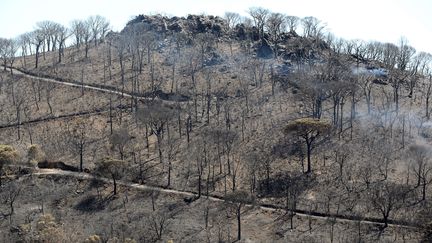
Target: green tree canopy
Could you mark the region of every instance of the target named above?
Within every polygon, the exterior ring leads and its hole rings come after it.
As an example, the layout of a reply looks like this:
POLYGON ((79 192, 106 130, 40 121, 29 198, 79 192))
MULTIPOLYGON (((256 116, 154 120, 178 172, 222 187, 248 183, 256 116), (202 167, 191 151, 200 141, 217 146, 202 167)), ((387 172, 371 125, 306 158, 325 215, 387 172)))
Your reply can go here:
POLYGON ((12 146, 8 145, 4 145, 0 144, 0 170, 2 169, 4 165, 9 164, 15 161, 18 157, 18 152, 12 146))
POLYGON ((13 146, 0 144, 0 185, 2 184, 1 179, 1 173, 3 169, 4 165, 6 165, 14 162, 18 157, 18 152, 12 147, 13 146))
POLYGON ((1 144, 0 145, 0 165, 2 165, 7 164, 12 162, 18 157, 18 153, 15 149, 15 148, 9 145, 1 144))
POLYGON ((295 120, 291 122, 286 126, 284 130, 286 134, 294 132, 303 137, 315 137, 319 135, 321 132, 321 134, 325 133, 330 129, 331 125, 327 122, 319 119, 309 118, 301 118, 295 120))
POLYGON ((28 161, 30 164, 35 166, 36 165, 40 162, 44 160, 46 157, 44 152, 40 146, 36 144, 29 145, 27 153, 28 161))

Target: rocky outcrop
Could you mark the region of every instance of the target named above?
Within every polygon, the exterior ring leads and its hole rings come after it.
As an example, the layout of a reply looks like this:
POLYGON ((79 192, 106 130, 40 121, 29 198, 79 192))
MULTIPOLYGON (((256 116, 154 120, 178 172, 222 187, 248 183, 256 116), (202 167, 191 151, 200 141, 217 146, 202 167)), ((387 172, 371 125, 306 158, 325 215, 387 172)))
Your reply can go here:
POLYGON ((243 24, 239 24, 235 27, 234 32, 234 37, 239 40, 243 40, 250 39, 254 41, 260 40, 259 39, 259 33, 257 28, 255 27, 250 27, 243 24))
POLYGON ((139 15, 130 21, 128 23, 123 31, 138 23, 143 23, 147 25, 149 30, 160 32, 185 32, 193 34, 202 33, 212 33, 217 36, 222 36, 227 28, 227 22, 222 18, 217 16, 207 15, 189 15, 185 18, 186 17, 168 17, 160 15, 153 15, 149 16, 145 15, 139 15))
MULTIPOLYGON (((319 39, 300 37, 295 31, 283 33, 279 36, 277 43, 271 43, 268 41, 271 37, 269 33, 266 33, 260 38, 258 29, 254 26, 243 23, 237 24, 235 28, 230 30, 225 20, 221 17, 209 15, 189 15, 186 17, 169 17, 161 15, 138 15, 126 25, 122 32, 151 31, 155 32, 162 37, 171 35, 177 33, 183 33, 188 42, 193 41, 193 37, 197 34, 212 34, 219 40, 230 40, 245 41, 250 44, 257 58, 274 58, 275 53, 286 61, 290 60, 298 62, 309 59, 319 59, 321 52, 330 48, 325 41, 319 39)), ((220 64, 224 61, 222 57, 216 53, 211 53, 204 59, 204 65, 208 66, 220 64)), ((164 45, 163 40, 158 43, 164 45)), ((163 49, 160 45, 158 49, 163 49)))

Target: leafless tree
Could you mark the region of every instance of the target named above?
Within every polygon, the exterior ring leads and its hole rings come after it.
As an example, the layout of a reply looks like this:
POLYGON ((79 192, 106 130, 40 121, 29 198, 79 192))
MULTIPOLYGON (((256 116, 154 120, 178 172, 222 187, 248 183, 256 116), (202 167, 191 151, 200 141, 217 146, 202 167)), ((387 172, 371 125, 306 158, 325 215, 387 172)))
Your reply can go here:
POLYGON ((43 48, 42 50, 44 58, 45 58, 45 52, 51 50, 51 46, 53 43, 53 37, 54 27, 55 23, 53 21, 45 20, 46 21, 41 21, 35 24, 40 31, 43 36, 44 41, 43 42, 43 48))
POLYGON ((232 12, 225 12, 224 17, 227 22, 228 27, 232 30, 233 29, 234 29, 236 25, 240 22, 241 18, 241 17, 238 13, 232 12))
POLYGON ((255 193, 256 182, 258 178, 263 178, 264 183, 266 188, 266 193, 270 193, 271 189, 271 184, 270 186, 271 181, 272 165, 274 161, 274 156, 273 158, 271 143, 272 141, 264 137, 261 141, 257 141, 250 150, 246 150, 244 155, 246 162, 247 160, 250 175, 251 185, 251 193, 255 193))
POLYGON ((246 163, 246 167, 248 172, 248 177, 250 188, 250 193, 254 194, 256 190, 259 177, 258 177, 260 161, 259 153, 247 153, 244 155, 244 159, 246 163))
POLYGON ((422 186, 422 200, 426 200, 426 193, 428 184, 430 184, 432 177, 431 179, 432 166, 429 160, 430 153, 429 148, 423 145, 411 145, 408 151, 409 159, 411 163, 410 165, 411 171, 413 171, 415 175, 416 179, 416 187, 422 186))
MULTIPOLYGON (((25 110, 28 105, 28 96, 29 98, 28 90, 23 87, 23 83, 21 82, 11 82, 10 84, 12 99, 12 103, 14 110, 16 120, 16 124, 15 126, 17 133, 17 139, 20 140, 21 138, 21 127, 23 122, 22 115, 25 110)), ((20 81, 19 77, 18 79, 12 80, 15 81, 20 81)))
POLYGON ((53 83, 49 82, 44 84, 45 90, 46 97, 45 95, 47 105, 48 105, 49 110, 51 115, 53 115, 53 110, 51 101, 52 99, 52 91, 54 91, 56 87, 57 86, 53 83))
POLYGON ((399 47, 392 43, 384 43, 382 46, 382 52, 381 56, 380 61, 382 61, 385 66, 388 70, 392 70, 392 69, 396 68, 397 61, 399 53, 399 47))
POLYGON ((171 222, 171 218, 173 217, 172 213, 165 209, 162 209, 154 213, 150 216, 150 227, 154 232, 156 235, 156 240, 160 240, 167 229, 167 228, 171 222))
POLYGON ((243 68, 247 70, 242 70, 242 72, 247 71, 246 76, 249 81, 250 79, 250 82, 245 82, 249 84, 250 84, 251 81, 256 87, 260 87, 263 83, 265 80, 266 74, 267 68, 266 70, 267 64, 265 61, 255 58, 248 58, 244 57, 243 59, 245 63, 246 68, 243 68))
POLYGON ((37 29, 31 33, 32 37, 32 43, 35 47, 35 68, 38 68, 39 58, 41 45, 43 44, 44 40, 43 32, 41 30, 37 29))
POLYGON ((69 145, 72 152, 75 154, 79 155, 79 167, 80 171, 84 171, 84 156, 89 144, 95 142, 95 139, 90 136, 90 132, 89 127, 91 127, 94 120, 87 121, 80 119, 78 119, 71 122, 67 125, 65 133, 66 137, 65 138, 69 145))
POLYGON ((366 47, 366 57, 371 60, 378 60, 379 57, 381 52, 381 43, 376 41, 372 41, 367 43, 365 49, 366 47))
POLYGON ((82 21, 79 28, 80 28, 81 32, 80 35, 81 37, 80 42, 84 44, 85 48, 85 58, 88 58, 88 53, 90 48, 91 42, 91 38, 92 36, 90 23, 87 21, 82 21))
POLYGON ((228 171, 228 175, 232 174, 231 173, 232 167, 230 161, 231 163, 231 157, 232 151, 236 142, 238 138, 238 134, 234 131, 230 130, 220 130, 216 132, 218 132, 221 134, 219 135, 222 140, 223 145, 224 143, 225 148, 227 165, 228 171))
POLYGON ((334 52, 335 54, 340 55, 343 53, 344 45, 344 39, 340 38, 336 38, 332 33, 329 33, 328 32, 326 41, 327 41, 330 47, 334 52))
POLYGON ((393 94, 393 100, 395 107, 395 111, 398 112, 399 110, 400 96, 401 90, 406 82, 406 79, 411 75, 407 72, 402 71, 398 69, 392 69, 389 73, 389 82, 392 88, 393 94))
POLYGON ((304 69, 300 70, 292 75, 287 79, 281 79, 282 85, 283 87, 290 84, 291 80, 299 89, 299 90, 304 97, 305 104, 310 112, 314 118, 320 118, 322 114, 323 106, 324 101, 329 98, 328 92, 328 83, 330 80, 326 78, 326 67, 313 67, 309 69, 304 69))
POLYGON ((425 106, 426 114, 425 114, 427 119, 429 120, 430 118, 430 110, 429 105, 432 92, 432 75, 429 75, 429 80, 428 80, 426 92, 425 97, 425 106))
POLYGON ((354 53, 355 42, 351 40, 341 39, 342 43, 342 47, 343 51, 344 54, 352 56, 354 53))
POLYGON ((130 42, 129 51, 130 52, 132 56, 132 60, 131 64, 132 66, 132 70, 137 71, 141 74, 143 70, 144 58, 145 53, 146 55, 145 39, 144 41, 145 35, 149 29, 149 28, 146 24, 142 23, 138 23, 130 27, 124 35, 126 35, 129 42, 130 42))
POLYGON ((202 188, 203 180, 205 169, 209 164, 210 163, 209 158, 210 151, 209 150, 209 145, 206 138, 206 133, 205 135, 204 133, 199 136, 196 139, 193 144, 189 148, 191 152, 189 154, 193 156, 193 159, 195 163, 196 174, 197 178, 198 179, 196 183, 197 185, 197 198, 200 198, 202 194, 202 188))
POLYGON ((59 25, 57 29, 58 37, 58 63, 61 63, 62 59, 62 58, 64 55, 64 50, 66 46, 66 41, 70 35, 70 33, 68 29, 66 27, 59 25))
POLYGON ((334 125, 338 125, 338 122, 343 120, 343 105, 347 96, 352 93, 353 89, 353 85, 350 79, 350 68, 346 65, 336 56, 335 56, 328 59, 324 66, 323 64, 317 68, 317 79, 320 80, 321 86, 320 86, 331 98, 333 102, 333 121, 334 125))
POLYGON ((190 83, 191 87, 190 91, 192 96, 193 96, 193 110, 195 121, 198 121, 198 98, 199 92, 197 86, 198 82, 196 77, 198 72, 200 69, 200 54, 196 48, 189 48, 186 52, 185 50, 182 60, 179 62, 184 64, 183 69, 184 67, 186 75, 190 77, 190 83))
POLYGON ((278 54, 278 48, 279 48, 278 44, 280 40, 282 32, 283 33, 286 29, 286 24, 287 26, 285 15, 284 15, 280 13, 271 13, 268 17, 267 21, 265 22, 265 26, 268 32, 270 37, 269 38, 271 45, 272 43, 273 51, 276 58, 278 54))
POLYGON ((269 16, 270 12, 268 9, 266 9, 259 7, 253 7, 248 10, 249 15, 252 17, 255 26, 258 30, 260 40, 261 39, 264 37, 264 30, 265 24, 269 16))
POLYGON ((12 75, 12 67, 12 66, 15 60, 17 49, 18 51, 18 44, 16 40, 12 39, 10 39, 0 38, 0 57, 2 60, 5 72, 8 65, 11 67, 10 71, 12 75))
POLYGON ((295 173, 279 173, 273 177, 273 181, 272 196, 279 197, 285 200, 284 210, 285 209, 287 213, 280 218, 284 221, 287 217, 290 222, 290 229, 294 229, 294 218, 298 209, 297 206, 300 200, 300 195, 306 190, 310 187, 311 181, 313 181, 313 177, 297 172, 295 173))
POLYGON ((310 37, 318 39, 321 39, 322 37, 325 26, 325 25, 322 24, 321 21, 314 17, 308 16, 310 17, 304 17, 301 21, 303 29, 303 35, 306 37, 310 37))
POLYGON ((397 58, 397 67, 400 71, 404 71, 407 69, 410 62, 412 58, 416 51, 413 47, 408 45, 408 40, 404 38, 402 38, 400 39, 399 48, 399 52, 397 58))
POLYGON ((175 42, 176 42, 175 37, 173 37, 171 45, 169 51, 167 52, 165 57, 168 64, 171 65, 171 80, 170 91, 171 93, 179 91, 178 90, 177 77, 176 77, 178 70, 178 63, 180 59, 180 55, 181 51, 176 47, 175 42))
POLYGON ((286 16, 286 21, 289 31, 293 33, 296 33, 296 30, 298 26, 300 19, 296 16, 286 16))
POLYGON ((18 38, 18 42, 21 49, 21 56, 23 59, 23 66, 26 67, 26 56, 32 54, 31 45, 31 33, 23 33, 25 34, 21 34, 18 38))
POLYGON ((87 21, 88 24, 91 32, 93 42, 96 47, 100 41, 104 38, 109 29, 109 21, 105 18, 99 15, 95 15, 97 16, 90 16, 87 21))
MULTIPOLYGON (((350 173, 345 173, 345 169, 344 168, 346 167, 349 168, 349 166, 347 167, 347 165, 349 162, 350 157, 353 152, 348 144, 338 144, 334 146, 333 151, 335 164, 337 165, 338 169, 338 178, 341 182, 345 183, 345 174, 349 174, 350 173)), ((349 176, 346 177, 349 178, 349 176)))
POLYGON ((158 39, 158 35, 154 32, 152 31, 148 31, 144 33, 142 38, 143 44, 146 49, 147 57, 147 64, 149 64, 152 62, 153 56, 153 52, 155 51, 157 44, 158 39))
POLYGON ((427 69, 427 67, 432 60, 432 55, 428 54, 430 53, 421 52, 416 55, 412 57, 410 62, 408 68, 410 74, 407 81, 409 92, 408 97, 412 98, 414 95, 415 88, 419 85, 418 84, 422 77, 420 76, 428 76, 427 69))
POLYGON ((389 219, 392 213, 395 213, 402 208, 405 204, 405 200, 409 194, 409 188, 404 185, 396 184, 391 182, 383 181, 378 181, 373 184, 369 200, 373 208, 381 214, 384 224, 384 228, 388 227, 389 219))
POLYGON ((419 52, 418 54, 413 57, 411 63, 410 68, 414 74, 415 75, 416 74, 427 75, 428 66, 431 64, 432 60, 432 54, 424 52, 419 52))
POLYGON ((119 129, 114 131, 110 138, 110 142, 112 146, 112 149, 117 149, 120 155, 120 160, 124 160, 125 154, 125 149, 128 143, 131 139, 131 134, 130 136, 129 132, 126 127, 123 127, 119 129))
POLYGON ((4 71, 6 71, 8 58, 8 52, 9 40, 4 38, 0 38, 0 58, 1 58, 3 63, 4 71))
POLYGON ((122 160, 117 160, 110 158, 104 158, 98 162, 95 171, 101 175, 104 176, 110 176, 113 181, 113 194, 116 195, 117 193, 117 180, 121 178, 123 176, 124 172, 123 172, 126 166, 126 162, 122 160))
POLYGON ((206 59, 206 55, 213 47, 215 43, 215 37, 213 34, 209 33, 200 33, 195 36, 194 40, 200 54, 200 59, 201 67, 204 67, 206 59))
POLYGON ((167 124, 175 115, 173 109, 157 101, 154 101, 147 104, 141 108, 139 108, 137 113, 138 119, 149 126, 153 134, 155 134, 157 139, 159 157, 160 163, 163 164, 162 141, 163 139, 164 129, 167 124))
POLYGON ((121 86, 121 91, 123 92, 125 91, 125 87, 126 79, 125 81, 126 66, 126 62, 125 64, 127 52, 128 40, 127 36, 118 36, 118 38, 116 38, 115 44, 120 67, 121 82, 122 88, 121 86))
POLYGON ((228 206, 230 206, 233 210, 236 216, 237 220, 237 241, 241 241, 241 211, 245 204, 250 204, 254 202, 254 198, 244 191, 235 191, 225 196, 225 202, 226 200, 228 206))
POLYGON ((84 40, 84 32, 86 31, 85 28, 87 28, 86 25, 85 21, 81 20, 73 20, 70 25, 71 25, 70 30, 71 28, 71 33, 73 34, 75 41, 75 43, 74 43, 77 49, 79 49, 84 40))
POLYGON ((5 191, 7 191, 6 195, 5 193, 5 198, 3 198, 2 202, 6 205, 8 206, 9 212, 7 213, 0 212, 5 216, 9 216, 9 224, 12 224, 12 217, 14 216, 15 210, 15 204, 18 198, 22 192, 22 188, 17 181, 10 181, 6 186, 5 191))
POLYGON ((374 82, 373 84, 374 78, 374 77, 370 75, 364 75, 358 74, 359 76, 359 84, 363 92, 365 99, 368 111, 368 115, 369 114, 371 113, 372 97, 372 89, 374 86, 374 82))

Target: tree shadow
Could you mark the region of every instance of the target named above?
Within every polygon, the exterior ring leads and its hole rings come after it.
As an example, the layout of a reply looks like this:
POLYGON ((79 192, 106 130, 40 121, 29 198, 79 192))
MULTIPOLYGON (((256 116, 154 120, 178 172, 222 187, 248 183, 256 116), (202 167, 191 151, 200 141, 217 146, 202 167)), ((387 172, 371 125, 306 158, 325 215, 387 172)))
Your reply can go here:
POLYGON ((260 180, 258 184, 257 196, 262 198, 263 197, 282 197, 286 196, 287 192, 291 192, 291 193, 295 191, 296 194, 300 194, 304 191, 311 187, 315 181, 315 176, 312 174, 296 173, 292 173, 286 172, 284 173, 279 173, 268 179, 270 180, 264 179, 260 180))
POLYGON ((74 208, 79 211, 86 212, 96 212, 104 210, 115 197, 112 195, 105 197, 101 197, 97 195, 91 195, 84 197, 81 201, 77 203, 74 208))

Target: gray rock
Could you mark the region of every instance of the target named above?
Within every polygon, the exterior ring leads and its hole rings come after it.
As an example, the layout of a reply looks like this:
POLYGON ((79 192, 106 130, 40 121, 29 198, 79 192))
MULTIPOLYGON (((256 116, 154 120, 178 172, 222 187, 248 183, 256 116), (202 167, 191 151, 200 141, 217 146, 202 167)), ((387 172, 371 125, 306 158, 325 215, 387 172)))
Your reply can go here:
POLYGON ((256 48, 256 51, 257 57, 262 58, 272 58, 274 54, 272 49, 268 43, 265 39, 263 39, 256 48))

